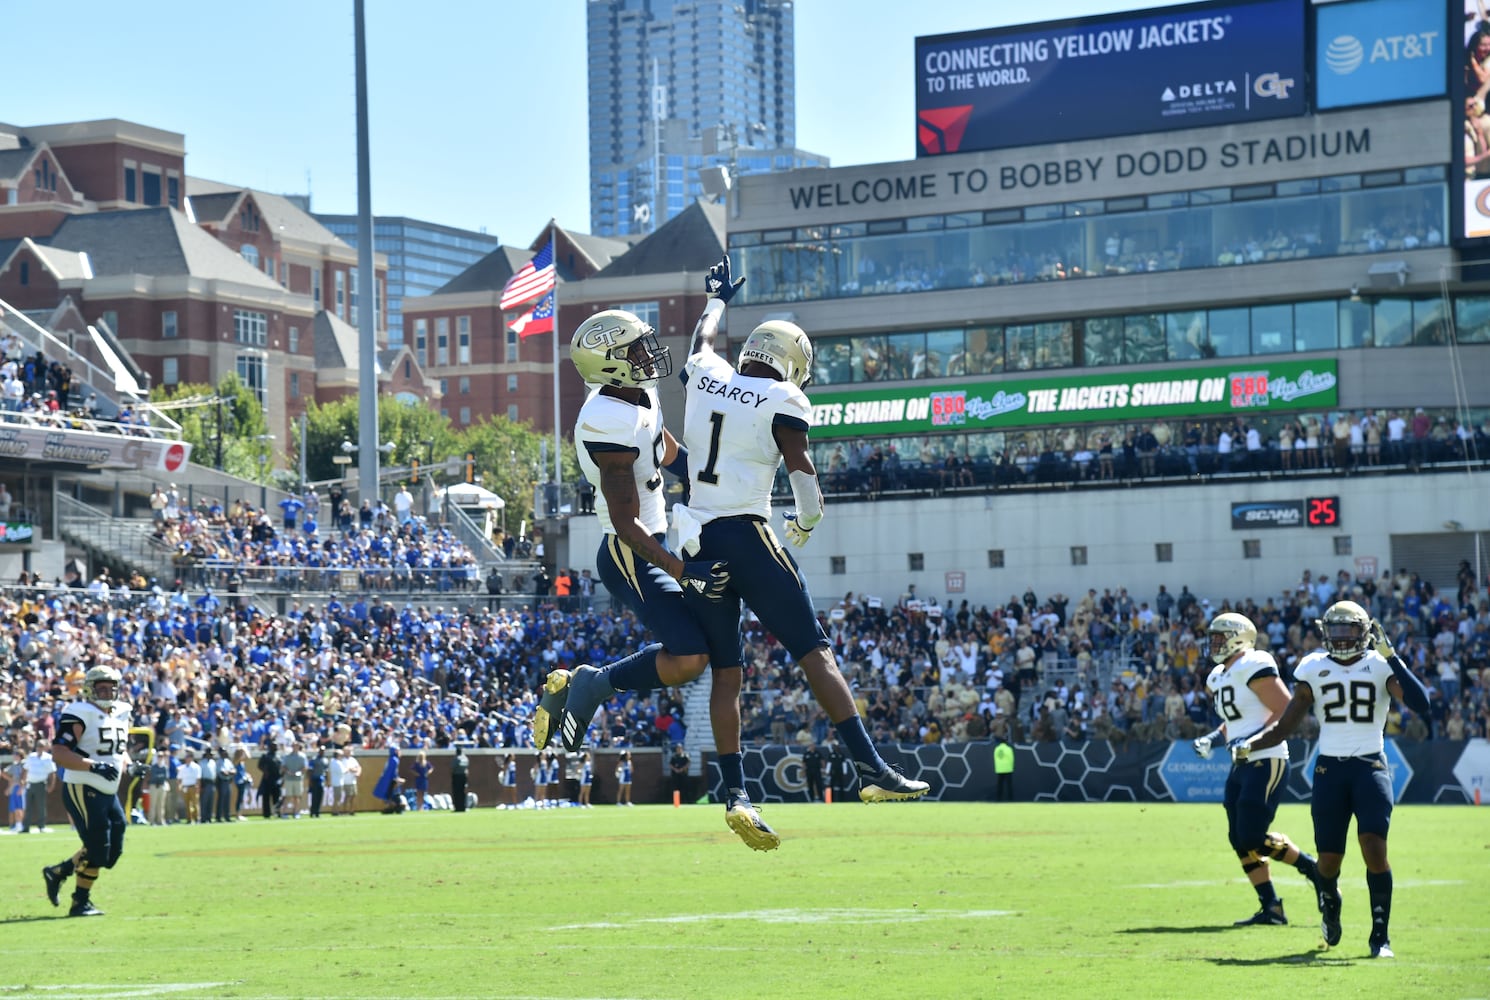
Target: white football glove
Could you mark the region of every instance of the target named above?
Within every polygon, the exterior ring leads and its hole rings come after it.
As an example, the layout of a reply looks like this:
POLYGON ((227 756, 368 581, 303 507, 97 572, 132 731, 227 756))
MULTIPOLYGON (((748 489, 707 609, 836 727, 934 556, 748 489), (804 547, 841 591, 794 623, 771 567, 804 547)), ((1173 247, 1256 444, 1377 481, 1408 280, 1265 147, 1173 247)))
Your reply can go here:
POLYGON ((806 544, 815 526, 811 527, 804 526, 796 513, 788 513, 783 516, 786 523, 785 530, 789 541, 796 547, 801 547, 806 544))
POLYGON ((1194 740, 1192 745, 1197 756, 1203 759, 1209 759, 1212 753, 1212 742, 1210 738, 1204 736, 1194 740))

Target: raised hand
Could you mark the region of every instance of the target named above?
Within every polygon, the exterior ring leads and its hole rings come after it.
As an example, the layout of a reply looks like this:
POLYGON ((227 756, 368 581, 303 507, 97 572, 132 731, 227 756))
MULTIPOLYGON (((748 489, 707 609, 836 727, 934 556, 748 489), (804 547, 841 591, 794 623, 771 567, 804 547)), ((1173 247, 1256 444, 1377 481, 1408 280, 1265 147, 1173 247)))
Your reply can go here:
POLYGON ((729 258, 726 254, 718 263, 710 267, 705 280, 707 294, 711 298, 716 298, 727 304, 746 280, 743 276, 732 281, 731 267, 729 258))

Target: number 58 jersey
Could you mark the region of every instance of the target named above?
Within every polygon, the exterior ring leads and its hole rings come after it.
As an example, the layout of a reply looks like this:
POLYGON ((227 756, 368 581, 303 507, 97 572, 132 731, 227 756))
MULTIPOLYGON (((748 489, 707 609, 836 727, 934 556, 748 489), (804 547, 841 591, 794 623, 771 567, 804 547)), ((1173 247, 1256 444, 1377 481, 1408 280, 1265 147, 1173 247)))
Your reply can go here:
MULTIPOLYGON (((126 765, 128 733, 130 722, 130 705, 118 700, 108 712, 89 701, 80 701, 67 705, 59 720, 58 729, 59 735, 81 723, 82 731, 72 748, 81 754, 94 760, 112 762, 122 775, 126 765)), ((64 783, 82 784, 105 793, 117 793, 120 779, 108 781, 93 772, 68 769, 63 772, 64 783)))
POLYGON ((781 458, 772 429, 778 423, 805 431, 810 428, 811 407, 804 393, 791 382, 742 375, 713 350, 696 353, 688 358, 684 440, 689 453, 690 494, 689 507, 701 523, 734 515, 754 515, 769 520, 771 509, 770 493, 781 458))
MULTIPOLYGON (((1255 679, 1280 676, 1275 659, 1270 653, 1259 650, 1251 650, 1244 653, 1229 666, 1216 665, 1207 677, 1206 686, 1212 695, 1214 710, 1226 724, 1228 740, 1259 732, 1267 723, 1272 713, 1250 686, 1255 679)), ((1251 759, 1288 758, 1287 742, 1251 754, 1251 759)))
POLYGON ((1383 731, 1391 701, 1387 685, 1392 677, 1391 668, 1378 653, 1370 650, 1350 664, 1342 664, 1323 650, 1316 650, 1301 660, 1295 672, 1295 682, 1309 684, 1313 695, 1313 712, 1320 724, 1319 753, 1339 757, 1370 756, 1384 751, 1383 731))

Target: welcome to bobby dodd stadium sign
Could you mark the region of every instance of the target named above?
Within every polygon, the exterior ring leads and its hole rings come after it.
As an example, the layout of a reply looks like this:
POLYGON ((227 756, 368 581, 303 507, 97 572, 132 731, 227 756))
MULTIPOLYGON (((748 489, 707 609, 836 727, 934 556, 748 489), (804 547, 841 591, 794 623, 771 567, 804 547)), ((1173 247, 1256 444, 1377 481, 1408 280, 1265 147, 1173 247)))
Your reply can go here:
POLYGON ((1338 397, 1336 363, 1331 359, 1281 361, 1116 374, 978 382, 949 382, 850 392, 813 392, 810 397, 814 438, 999 429, 1036 425, 1240 415, 1277 410, 1324 409, 1335 407, 1338 397))
POLYGON ((27 461, 62 463, 120 469, 136 469, 146 471, 176 472, 188 463, 192 445, 186 442, 28 426, 0 425, 0 459, 9 462, 27 461))
POLYGON ((1305 6, 1302 0, 1241 0, 1078 20, 917 38, 917 155, 926 156, 1223 124, 1305 114, 1305 6))

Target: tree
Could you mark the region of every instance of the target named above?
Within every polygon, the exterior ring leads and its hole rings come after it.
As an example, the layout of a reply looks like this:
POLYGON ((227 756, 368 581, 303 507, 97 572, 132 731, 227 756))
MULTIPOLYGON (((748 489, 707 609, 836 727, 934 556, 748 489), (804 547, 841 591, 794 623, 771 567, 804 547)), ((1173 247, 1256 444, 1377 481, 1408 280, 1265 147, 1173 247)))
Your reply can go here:
POLYGON ((181 426, 183 440, 192 444, 196 464, 220 468, 227 473, 256 481, 260 471, 259 456, 267 426, 257 394, 241 382, 235 372, 224 376, 215 388, 207 384, 181 384, 155 387, 151 393, 151 401, 159 403, 179 402, 185 404, 167 410, 181 426), (221 464, 217 459, 221 450, 221 464))
MULTIPOLYGON (((532 523, 534 489, 551 478, 552 457, 544 464, 547 438, 525 422, 513 422, 502 416, 488 416, 458 432, 437 410, 385 397, 379 401, 380 444, 393 444, 390 457, 382 461, 383 467, 408 467, 415 458, 421 463, 423 476, 430 476, 436 486, 465 481, 465 455, 473 454, 474 472, 481 476, 482 485, 506 500, 506 524, 513 529, 522 522, 532 523), (458 460, 457 472, 448 475, 443 468, 449 459, 458 460)), ((312 403, 307 412, 306 449, 307 477, 316 482, 346 476, 355 482, 351 466, 338 466, 331 458, 344 453, 342 442, 359 443, 359 401, 350 395, 321 406, 312 403)), ((563 461, 565 482, 578 480, 578 466, 572 446, 565 442, 563 461)))
MULTIPOLYGON (((458 437, 462 455, 470 453, 475 456, 475 470, 482 475, 482 484, 506 500, 506 523, 511 531, 524 521, 532 525, 534 491, 536 486, 549 480, 552 475, 552 458, 545 448, 548 435, 537 433, 528 422, 516 423, 502 416, 489 416, 463 430, 458 437)), ((572 446, 565 445, 563 460, 565 482, 574 482, 578 477, 578 467, 572 446)))
MULTIPOLYGON (((394 447, 390 455, 380 463, 384 466, 409 466, 414 458, 423 464, 442 462, 459 451, 456 436, 447 419, 432 409, 391 398, 379 399, 379 444, 391 443, 394 447)), ((359 445, 359 402, 357 396, 347 396, 323 405, 311 403, 307 411, 306 448, 306 470, 310 481, 322 481, 343 476, 344 468, 331 461, 336 456, 346 454, 342 447, 343 442, 359 445)))

